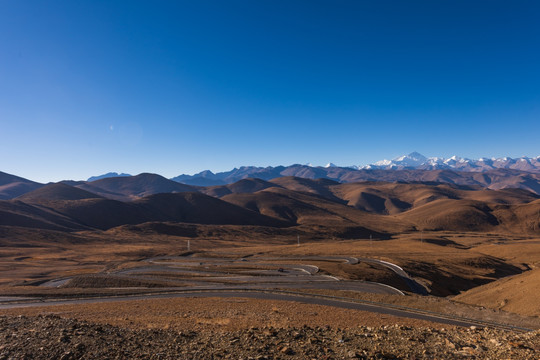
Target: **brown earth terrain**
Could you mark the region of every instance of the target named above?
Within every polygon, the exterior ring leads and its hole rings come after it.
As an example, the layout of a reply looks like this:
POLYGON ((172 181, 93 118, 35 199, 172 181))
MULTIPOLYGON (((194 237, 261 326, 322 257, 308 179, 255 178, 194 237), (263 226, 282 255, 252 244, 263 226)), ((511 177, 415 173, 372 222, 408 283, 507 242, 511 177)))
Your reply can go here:
POLYGON ((436 329, 419 326, 398 325, 375 327, 361 325, 350 329, 334 328, 330 326, 309 326, 284 328, 271 326, 255 327, 239 331, 229 330, 213 332, 167 329, 137 329, 92 323, 48 315, 35 317, 0 317, 0 336, 5 341, 0 347, 1 358, 66 359, 86 358, 91 359, 118 358, 125 359, 207 359, 212 358, 235 359, 410 359, 435 358, 456 359, 472 358, 481 359, 533 359, 540 350, 540 335, 538 331, 525 334, 518 334, 486 329, 471 328, 466 330, 450 329, 436 329))
POLYGON ((342 184, 326 179, 279 178, 268 181, 250 178, 225 186, 179 188, 162 178, 143 174, 128 181, 102 179, 91 183, 99 189, 67 183, 46 185, 12 200, 0 200, 0 314, 4 314, 0 331, 0 358, 95 358, 115 356, 122 358, 207 358, 211 355, 234 358, 468 358, 532 358, 538 348, 538 334, 530 331, 540 328, 540 309, 535 295, 540 291, 540 200, 536 194, 518 189, 493 190, 448 184, 367 182, 342 184), (126 335, 133 339, 123 350, 102 344, 120 342, 126 335), (295 300, 283 301, 265 294, 291 294, 295 300), (377 306, 378 311, 349 307, 345 304, 377 306), (225 297, 218 297, 220 291, 233 292, 225 297), (448 325, 451 320, 460 321, 460 326, 448 325), (204 290, 216 295, 202 298, 204 290), (86 328, 79 336, 73 329, 86 328), (109 329, 99 336, 97 328, 109 329), (479 327, 473 331, 465 323, 479 327), (50 333, 42 336, 42 326, 50 333), (160 350, 149 350, 152 343, 160 350))

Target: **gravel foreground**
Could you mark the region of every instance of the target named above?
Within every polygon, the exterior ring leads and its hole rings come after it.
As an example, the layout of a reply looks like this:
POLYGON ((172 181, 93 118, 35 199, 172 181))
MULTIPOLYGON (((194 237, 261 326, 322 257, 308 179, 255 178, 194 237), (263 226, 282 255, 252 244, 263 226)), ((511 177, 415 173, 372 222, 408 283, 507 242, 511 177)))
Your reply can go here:
POLYGON ((20 316, 0 316, 0 360, 17 359, 233 359, 441 359, 538 359, 540 352, 540 330, 524 333, 478 328, 454 328, 448 329, 416 328, 397 325, 376 327, 361 327, 346 330, 327 327, 276 328, 266 327, 230 332, 154 330, 135 330, 107 325, 99 325, 77 320, 62 318, 54 315, 32 317, 20 316))

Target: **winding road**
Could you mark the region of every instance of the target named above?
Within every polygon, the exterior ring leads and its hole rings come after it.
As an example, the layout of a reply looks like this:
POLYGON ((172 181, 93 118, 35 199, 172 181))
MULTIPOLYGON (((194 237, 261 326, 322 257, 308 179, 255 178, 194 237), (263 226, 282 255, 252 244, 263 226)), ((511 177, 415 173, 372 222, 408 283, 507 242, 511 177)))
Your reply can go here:
POLYGON ((152 294, 117 296, 69 299, 33 299, 12 297, 8 299, 0 297, 0 309, 6 309, 84 304, 140 300, 164 299, 190 297, 237 298, 251 298, 268 300, 291 301, 310 304, 336 307, 346 309, 366 311, 382 314, 428 321, 443 324, 467 327, 473 326, 490 327, 523 332, 532 331, 531 329, 473 319, 456 317, 445 314, 404 307, 396 305, 346 298, 323 295, 296 293, 287 291, 242 289, 235 290, 225 289, 216 289, 212 290, 201 290, 195 291, 191 290, 152 294))
MULTIPOLYGON (((383 294, 404 295, 401 291, 385 284, 363 281, 341 280, 333 276, 320 274, 318 266, 303 263, 311 261, 337 261, 353 266, 362 262, 381 265, 390 269, 407 282, 412 291, 423 295, 427 294, 426 290, 412 278, 398 265, 382 260, 341 256, 321 256, 241 258, 221 258, 181 256, 164 256, 142 260, 140 266, 104 272, 98 275, 113 278, 152 281, 167 281, 170 287, 158 289, 139 288, 147 293, 142 294, 115 296, 98 296, 82 298, 60 298, 0 297, 0 309, 108 302, 189 297, 238 297, 290 301, 358 310, 460 326, 486 326, 523 331, 530 330, 491 322, 462 318, 389 304, 333 296, 303 293, 293 291, 305 289, 345 290, 383 294)), ((46 282, 41 286, 59 287, 68 283, 71 278, 61 278, 46 282)))

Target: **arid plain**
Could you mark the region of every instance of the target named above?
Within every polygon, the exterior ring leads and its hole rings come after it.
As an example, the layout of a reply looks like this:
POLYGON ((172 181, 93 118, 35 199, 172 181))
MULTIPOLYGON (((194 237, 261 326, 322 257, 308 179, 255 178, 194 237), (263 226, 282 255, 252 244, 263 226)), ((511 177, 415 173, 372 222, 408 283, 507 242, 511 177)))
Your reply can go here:
MULTIPOLYGON (((404 358, 425 357, 532 358, 540 348, 540 304, 536 298, 540 290, 540 197, 531 191, 516 189, 489 190, 481 187, 436 183, 363 182, 342 184, 330 180, 283 177, 271 180, 247 179, 224 186, 196 187, 179 184, 153 174, 89 182, 49 184, 0 203, 0 285, 4 332, 6 337, 14 315, 60 326, 63 318, 76 322, 68 326, 109 326, 145 336, 156 330, 188 334, 201 343, 196 358, 208 358, 212 350, 201 345, 213 334, 233 344, 261 331, 268 341, 281 340, 255 349, 244 348, 237 357, 296 358, 404 358), (400 332, 389 331, 393 325, 410 339, 443 329, 449 333, 416 353, 411 342, 396 342, 400 332), (454 340, 469 331, 475 340, 479 331, 495 331, 481 344, 454 340), (356 332, 381 337, 369 346, 354 342, 356 332), (320 342, 319 334, 333 338, 324 346, 302 348, 310 336, 320 342), (283 341, 280 331, 298 332, 288 341, 283 341), (521 340, 505 341, 507 336, 516 336, 521 340), (316 335, 298 329, 324 332, 316 335), (420 333, 406 335, 409 328, 420 333), (382 345, 382 338, 394 348, 382 345)), ((99 352, 82 351, 72 333, 70 341, 60 341, 54 353, 30 349, 29 357, 97 357, 99 352)), ((4 338, 0 356, 22 356, 21 343, 9 336, 4 338)), ((163 357, 137 349, 132 354, 146 358, 190 358, 188 354, 163 352, 163 357)))

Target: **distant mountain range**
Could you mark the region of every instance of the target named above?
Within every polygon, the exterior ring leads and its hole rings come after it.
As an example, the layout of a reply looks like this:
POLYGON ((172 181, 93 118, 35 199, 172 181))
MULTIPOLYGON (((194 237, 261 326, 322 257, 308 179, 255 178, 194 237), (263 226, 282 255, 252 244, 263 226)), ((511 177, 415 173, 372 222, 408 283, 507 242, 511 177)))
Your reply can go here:
MULTIPOLYGON (((526 157, 470 160, 454 156, 448 159, 432 157, 428 158, 416 152, 390 160, 383 160, 370 165, 359 167, 342 167, 329 163, 326 167, 296 164, 288 166, 265 167, 245 166, 225 172, 214 173, 208 170, 192 175, 182 175, 169 179, 156 174, 140 174, 136 176, 113 172, 89 178, 88 181, 63 181, 62 183, 82 189, 105 198, 127 201, 158 193, 167 193, 197 191, 201 187, 205 187, 232 184, 244 179, 253 178, 269 181, 281 177, 293 177, 309 179, 326 179, 342 183, 348 183, 372 181, 412 183, 445 183, 463 186, 475 186, 494 190, 515 188, 527 190, 540 195, 540 157, 532 158, 526 157)), ((45 185, 21 177, 0 172, 0 199, 12 199, 39 188, 45 185)))
POLYGON ((256 178, 268 180, 286 176, 314 179, 329 179, 344 183, 361 181, 418 182, 433 182, 450 183, 460 185, 476 185, 492 189, 511 188, 519 188, 540 193, 540 156, 535 158, 524 157, 515 159, 509 158, 469 160, 455 156, 447 159, 432 157, 428 158, 416 152, 391 160, 383 160, 370 165, 362 166, 339 167, 331 163, 323 167, 317 166, 296 164, 288 166, 264 167, 245 166, 225 172, 214 173, 208 170, 192 175, 181 175, 170 179, 185 184, 195 186, 210 186, 230 184, 246 178, 256 178))
POLYGON ((381 237, 387 234, 418 230, 491 231, 534 234, 540 232, 540 196, 528 191, 517 189, 487 190, 478 186, 463 186, 452 184, 431 183, 369 182, 341 183, 327 179, 309 179, 297 177, 280 177, 269 181, 250 178, 227 185, 196 187, 178 183, 155 174, 141 174, 136 176, 107 178, 90 182, 50 183, 10 200, 0 200, 0 232, 10 228, 26 228, 73 232, 78 231, 111 230, 141 233, 190 234, 197 230, 185 226, 188 224, 245 226, 242 231, 250 232, 256 227, 267 233, 287 232, 291 235, 299 232, 347 238, 367 237, 371 234, 381 237))
POLYGON ((514 158, 505 157, 501 158, 482 158, 475 160, 453 156, 449 158, 433 157, 426 157, 418 152, 414 152, 409 154, 398 157, 392 160, 383 160, 366 166, 356 167, 358 169, 373 169, 396 170, 411 169, 434 170, 448 169, 461 171, 480 172, 498 169, 511 169, 532 172, 540 172, 540 156, 533 158, 526 157, 514 158))
MULTIPOLYGON (((224 172, 213 173, 210 169, 193 175, 184 174, 171 178, 171 180, 188 185, 203 186, 208 186, 229 184, 245 178, 257 178, 268 180, 284 176, 294 176, 306 178, 325 178, 332 179, 342 182, 359 181, 364 180, 364 176, 348 175, 356 170, 449 170, 467 172, 487 172, 499 169, 508 169, 536 173, 540 173, 540 156, 533 158, 526 157, 514 158, 505 157, 501 158, 482 158, 475 160, 453 156, 449 158, 435 157, 427 157, 417 152, 413 152, 407 155, 400 156, 392 160, 383 160, 367 165, 338 166, 333 163, 329 163, 324 166, 315 166, 311 164, 295 164, 288 166, 265 167, 245 166, 224 172)), ((110 172, 105 174, 88 178, 87 182, 116 177, 129 177, 131 174, 110 172)), ((399 177, 393 181, 400 181, 399 177)), ((378 179, 369 178, 370 181, 378 179)))
POLYGON ((121 173, 120 174, 115 172, 110 172, 105 174, 97 176, 93 176, 87 179, 88 182, 92 182, 93 181, 102 179, 106 178, 117 177, 125 177, 132 176, 131 174, 121 173))

